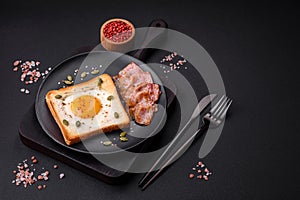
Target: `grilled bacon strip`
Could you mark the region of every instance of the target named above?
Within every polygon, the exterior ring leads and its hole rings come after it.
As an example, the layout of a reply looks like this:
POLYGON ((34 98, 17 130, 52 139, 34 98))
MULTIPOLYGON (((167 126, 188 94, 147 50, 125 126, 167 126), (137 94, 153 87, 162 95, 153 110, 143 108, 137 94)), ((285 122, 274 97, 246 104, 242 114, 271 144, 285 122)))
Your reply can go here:
POLYGON ((125 102, 128 107, 128 110, 130 114, 135 120, 138 123, 144 125, 148 125, 151 123, 154 113, 157 112, 157 106, 156 102, 157 102, 161 93, 159 85, 154 83, 153 82, 150 72, 145 72, 138 66, 133 62, 128 65, 115 76, 113 78, 120 93, 125 102))

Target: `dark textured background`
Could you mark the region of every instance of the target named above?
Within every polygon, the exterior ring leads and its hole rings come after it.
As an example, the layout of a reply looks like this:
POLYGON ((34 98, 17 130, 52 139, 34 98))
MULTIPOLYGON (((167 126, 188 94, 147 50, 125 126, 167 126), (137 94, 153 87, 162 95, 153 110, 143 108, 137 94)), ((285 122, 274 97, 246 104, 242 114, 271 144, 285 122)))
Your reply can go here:
POLYGON ((27 0, 20 4, 12 1, 8 3, 0 2, 0 85, 1 89, 0 124, 0 199, 177 199, 293 199, 299 192, 299 125, 298 121, 299 91, 299 63, 296 59, 299 53, 299 14, 295 5, 290 4, 258 3, 254 4, 216 3, 189 3, 185 1, 152 2, 102 1, 76 3, 72 1, 60 3, 54 1, 41 3, 27 0), (153 18, 163 18, 169 23, 169 27, 182 32, 192 37, 204 47, 215 61, 222 75, 228 95, 234 98, 231 117, 226 123, 221 137, 216 147, 204 160, 214 173, 208 182, 190 181, 186 176, 197 160, 200 142, 196 143, 182 158, 173 165, 149 188, 143 192, 136 187, 141 175, 134 176, 128 183, 115 186, 108 185, 98 180, 31 149, 23 145, 18 136, 18 126, 23 115, 34 101, 38 85, 31 87, 31 95, 20 94, 19 90, 22 86, 17 75, 12 72, 12 62, 16 59, 39 59, 42 63, 43 69, 53 66, 69 56, 76 49, 83 46, 95 46, 99 41, 98 29, 104 21, 113 17, 129 18, 137 27, 147 26, 153 18), (63 181, 48 181, 46 190, 38 191, 35 186, 24 189, 10 183, 14 177, 12 173, 17 163, 35 154, 43 166, 50 168, 54 163, 58 163, 60 167, 58 172, 52 170, 54 175, 61 171, 67 175, 63 181))

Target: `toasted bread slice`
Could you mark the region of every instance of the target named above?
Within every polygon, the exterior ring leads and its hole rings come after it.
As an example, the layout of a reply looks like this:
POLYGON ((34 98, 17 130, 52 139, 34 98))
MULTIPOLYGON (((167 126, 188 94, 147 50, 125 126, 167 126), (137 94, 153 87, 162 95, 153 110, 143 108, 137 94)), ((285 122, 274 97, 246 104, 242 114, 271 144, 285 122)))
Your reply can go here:
POLYGON ((52 115, 59 127, 64 138, 66 144, 69 145, 73 144, 98 133, 108 132, 129 126, 130 120, 121 102, 112 78, 107 74, 103 74, 88 81, 61 89, 49 91, 46 96, 46 102, 52 115))

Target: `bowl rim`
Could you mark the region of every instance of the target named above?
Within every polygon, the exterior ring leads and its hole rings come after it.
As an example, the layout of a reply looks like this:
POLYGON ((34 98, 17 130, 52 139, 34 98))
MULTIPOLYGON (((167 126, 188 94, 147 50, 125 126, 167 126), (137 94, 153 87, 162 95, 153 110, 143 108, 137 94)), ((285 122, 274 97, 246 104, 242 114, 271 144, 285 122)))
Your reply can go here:
POLYGON ((135 34, 135 28, 133 24, 129 21, 125 19, 121 18, 114 18, 110 19, 103 23, 103 24, 100 29, 100 40, 102 44, 103 40, 112 44, 118 45, 125 44, 132 40, 134 38, 135 34), (121 42, 115 42, 111 40, 104 36, 103 31, 104 27, 109 23, 113 21, 122 21, 128 24, 132 27, 132 34, 128 39, 121 42))

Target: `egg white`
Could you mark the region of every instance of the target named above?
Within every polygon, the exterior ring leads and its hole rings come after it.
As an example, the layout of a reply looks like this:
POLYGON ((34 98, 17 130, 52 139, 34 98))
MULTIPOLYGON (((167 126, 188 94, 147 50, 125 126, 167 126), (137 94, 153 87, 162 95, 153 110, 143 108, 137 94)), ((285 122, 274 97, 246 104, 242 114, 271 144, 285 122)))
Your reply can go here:
POLYGON ((114 124, 118 124, 118 120, 121 120, 123 113, 119 113, 120 108, 119 104, 114 101, 116 97, 115 96, 112 100, 108 100, 107 97, 114 94, 110 93, 103 89, 85 89, 83 88, 79 91, 71 92, 62 97, 64 100, 56 100, 59 105, 59 114, 61 119, 66 119, 69 123, 68 127, 71 131, 75 133, 82 134, 93 131, 98 131, 102 132, 101 128, 109 126, 114 124), (84 95, 88 95, 92 96, 96 98, 100 101, 101 105, 101 109, 94 117, 90 118, 83 118, 76 116, 73 112, 71 108, 71 103, 77 98, 84 95), (114 113, 118 112, 120 118, 115 118, 114 113), (77 121, 80 121, 81 125, 77 128, 76 124, 77 121))

